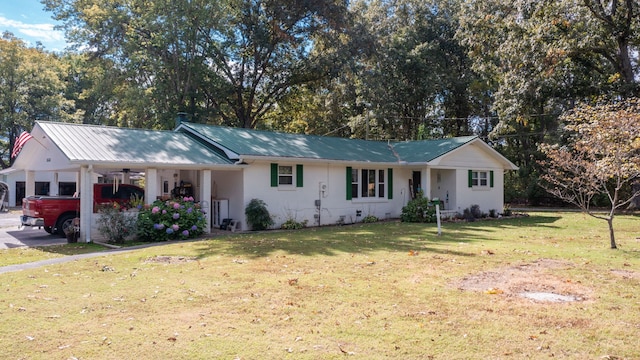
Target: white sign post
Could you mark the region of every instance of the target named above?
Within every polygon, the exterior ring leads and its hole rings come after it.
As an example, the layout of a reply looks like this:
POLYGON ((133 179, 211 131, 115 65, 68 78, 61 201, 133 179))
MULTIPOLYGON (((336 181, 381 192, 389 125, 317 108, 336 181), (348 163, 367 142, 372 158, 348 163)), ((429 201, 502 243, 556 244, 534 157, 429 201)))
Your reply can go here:
POLYGON ((442 231, 441 230, 441 224, 440 211, 439 204, 436 204, 435 206, 436 210, 437 226, 437 232, 438 236, 441 236, 442 231))

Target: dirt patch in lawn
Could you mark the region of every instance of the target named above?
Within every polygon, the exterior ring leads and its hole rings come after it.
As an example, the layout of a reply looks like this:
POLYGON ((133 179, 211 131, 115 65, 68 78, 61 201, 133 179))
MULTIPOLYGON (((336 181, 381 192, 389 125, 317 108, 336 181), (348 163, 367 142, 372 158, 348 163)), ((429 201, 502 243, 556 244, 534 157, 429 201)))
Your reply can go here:
POLYGON ((504 296, 510 298, 518 298, 535 302, 545 303, 554 302, 552 303, 579 301, 585 301, 589 299, 592 291, 578 282, 561 278, 553 274, 553 270, 572 268, 574 264, 567 262, 549 259, 539 259, 533 262, 520 264, 491 271, 483 272, 465 277, 453 284, 458 288, 467 291, 473 291, 504 296))
POLYGON ((640 272, 636 271, 626 270, 615 270, 611 270, 612 273, 621 277, 624 279, 640 279, 640 272))

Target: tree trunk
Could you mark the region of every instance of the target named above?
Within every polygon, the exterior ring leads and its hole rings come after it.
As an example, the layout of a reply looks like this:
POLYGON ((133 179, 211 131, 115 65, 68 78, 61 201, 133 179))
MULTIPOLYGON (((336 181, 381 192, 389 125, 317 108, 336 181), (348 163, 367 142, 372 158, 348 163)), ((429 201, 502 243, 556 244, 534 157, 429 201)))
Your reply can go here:
POLYGON ((610 239, 611 249, 617 249, 614 232, 613 223, 613 216, 609 216, 611 217, 607 218, 607 221, 609 228, 610 239))
POLYGON ((636 94, 635 74, 634 74, 630 56, 629 51, 628 39, 625 35, 625 37, 619 37, 618 40, 618 55, 617 53, 619 70, 620 74, 623 78, 624 84, 622 91, 624 95, 629 96, 636 94))

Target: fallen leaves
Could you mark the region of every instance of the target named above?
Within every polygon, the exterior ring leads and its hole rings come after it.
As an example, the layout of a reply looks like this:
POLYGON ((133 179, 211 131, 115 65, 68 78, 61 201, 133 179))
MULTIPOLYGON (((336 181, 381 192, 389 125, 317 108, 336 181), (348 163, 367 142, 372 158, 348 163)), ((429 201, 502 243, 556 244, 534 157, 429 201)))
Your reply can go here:
POLYGON ((486 294, 503 294, 504 292, 504 291, 498 288, 490 288, 485 291, 486 294))

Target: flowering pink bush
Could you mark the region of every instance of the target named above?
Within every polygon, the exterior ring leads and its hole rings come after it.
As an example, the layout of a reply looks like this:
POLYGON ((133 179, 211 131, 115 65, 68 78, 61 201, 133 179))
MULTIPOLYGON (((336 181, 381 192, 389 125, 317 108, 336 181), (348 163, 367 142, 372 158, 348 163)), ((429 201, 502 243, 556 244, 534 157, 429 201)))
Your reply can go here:
POLYGON ((184 198, 165 201, 158 200, 149 208, 141 209, 138 216, 138 228, 137 235, 140 240, 149 241, 156 241, 193 238, 203 233, 206 225, 206 213, 200 208, 200 204, 194 202, 194 197, 184 197, 184 198))

